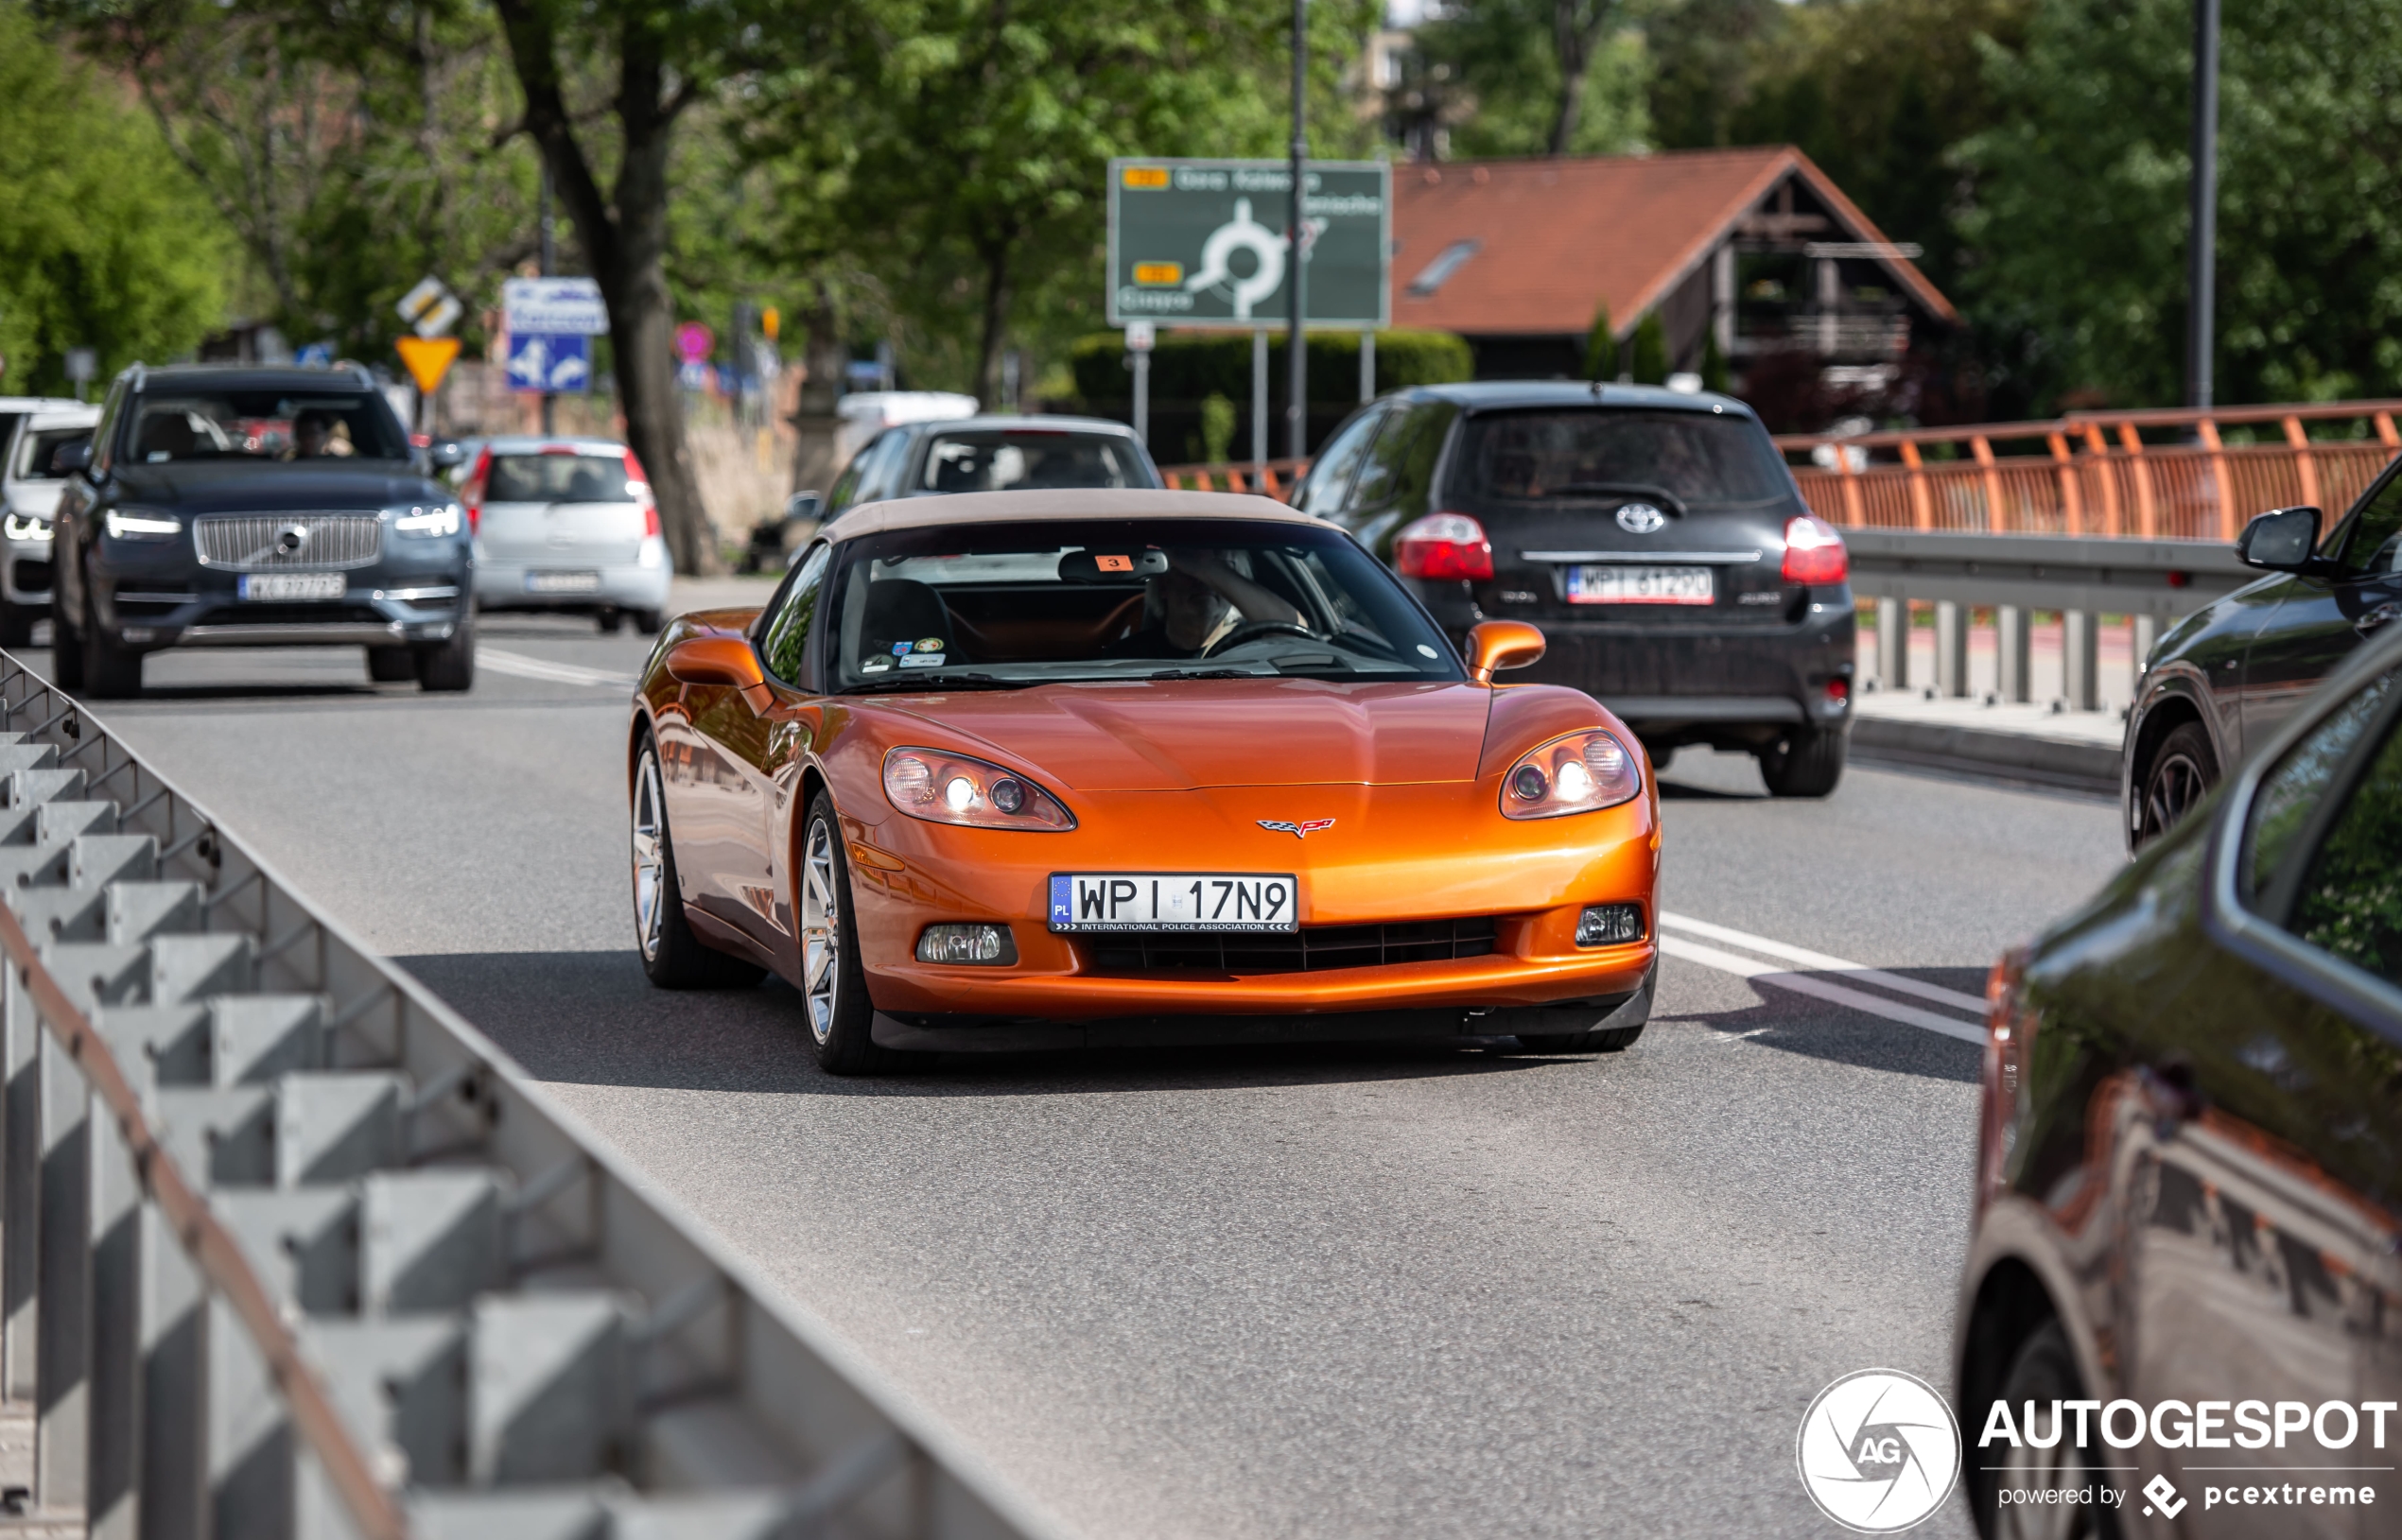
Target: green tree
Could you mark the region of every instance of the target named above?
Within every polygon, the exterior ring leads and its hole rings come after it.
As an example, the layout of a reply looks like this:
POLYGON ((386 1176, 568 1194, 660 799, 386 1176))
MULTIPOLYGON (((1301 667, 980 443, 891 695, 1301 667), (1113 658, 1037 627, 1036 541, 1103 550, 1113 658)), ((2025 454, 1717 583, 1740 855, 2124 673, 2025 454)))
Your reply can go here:
POLYGON ((1597 382, 1615 379, 1618 367, 1618 347, 1608 305, 1604 303, 1598 307, 1589 332, 1585 358, 1585 372, 1587 379, 1597 382))
POLYGON ((1641 34, 1625 26, 1623 15, 1610 0, 1463 0, 1439 18, 1418 28, 1415 44, 1432 72, 1437 72, 1466 115, 1450 136, 1453 153, 1469 157, 1618 153, 1642 148, 1648 131, 1643 93, 1646 63, 1641 34))
MULTIPOLYGON (((1967 251, 1961 289, 1991 324, 2016 329, 2044 371, 2044 391, 2151 406, 2182 399, 2189 171, 2190 7, 2186 0, 2039 0, 2021 47, 1985 49, 1997 123, 1958 147, 1958 161, 1975 175, 1975 199, 1958 222, 1967 251)), ((2402 143, 2402 9, 2383 0, 2254 0, 2223 15, 2217 396, 2226 402, 2402 392, 2402 199, 2395 197, 2394 146, 2402 143)))
POLYGON ((47 40, 20 5, 0 3, 0 359, 9 391, 63 392, 63 353, 70 347, 95 348, 103 378, 136 358, 162 359, 187 352, 221 315, 233 254, 224 232, 200 192, 166 155, 154 125, 47 40))
POLYGON ((1628 346, 1629 372, 1634 383, 1648 385, 1665 385, 1669 372, 1668 351, 1664 324, 1659 311, 1653 310, 1645 314, 1635 328, 1628 346))

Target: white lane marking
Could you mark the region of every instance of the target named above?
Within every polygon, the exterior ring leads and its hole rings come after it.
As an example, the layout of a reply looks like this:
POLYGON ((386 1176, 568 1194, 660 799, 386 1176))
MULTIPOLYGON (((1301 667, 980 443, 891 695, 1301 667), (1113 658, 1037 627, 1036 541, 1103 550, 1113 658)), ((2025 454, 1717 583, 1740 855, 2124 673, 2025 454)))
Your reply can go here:
POLYGON ((1981 1028, 1863 993, 1818 977, 1781 971, 1768 964, 1675 937, 1663 935, 1659 942, 1660 950, 1665 954, 1741 977, 1919 1028, 1963 1042, 1982 1045, 1988 1033, 1981 1028))
POLYGON ((589 687, 631 687, 637 682, 634 675, 555 662, 479 645, 476 652, 479 666, 503 674, 555 683, 562 683, 589 687))
POLYGON ((1658 916, 1662 925, 1828 972, 1843 973, 1885 989, 1949 1006, 1981 1017, 1988 1008, 1985 999, 1835 957, 1684 916, 1664 912, 1658 916))

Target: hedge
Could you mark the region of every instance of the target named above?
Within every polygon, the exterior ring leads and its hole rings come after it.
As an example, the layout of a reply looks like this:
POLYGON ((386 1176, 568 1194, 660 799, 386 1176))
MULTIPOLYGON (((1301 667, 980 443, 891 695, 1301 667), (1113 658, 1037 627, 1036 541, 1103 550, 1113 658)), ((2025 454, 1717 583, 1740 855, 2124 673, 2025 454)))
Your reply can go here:
MULTIPOLYGON (((1242 405, 1251 392, 1252 345, 1249 333, 1185 332, 1160 334, 1151 359, 1150 389, 1154 401, 1200 401, 1215 393, 1242 405)), ((1409 387, 1463 381, 1472 377, 1472 357, 1467 342, 1457 335, 1436 331, 1390 330, 1376 333, 1376 392, 1409 387)), ((1315 405, 1355 404, 1359 395, 1359 333, 1328 331, 1306 334, 1309 398, 1315 405)), ((1088 404, 1124 402, 1132 393, 1122 333, 1112 331, 1088 335, 1071 345, 1070 355, 1078 395, 1088 404)), ((1281 399, 1285 385, 1286 335, 1270 334, 1271 399, 1281 399)))

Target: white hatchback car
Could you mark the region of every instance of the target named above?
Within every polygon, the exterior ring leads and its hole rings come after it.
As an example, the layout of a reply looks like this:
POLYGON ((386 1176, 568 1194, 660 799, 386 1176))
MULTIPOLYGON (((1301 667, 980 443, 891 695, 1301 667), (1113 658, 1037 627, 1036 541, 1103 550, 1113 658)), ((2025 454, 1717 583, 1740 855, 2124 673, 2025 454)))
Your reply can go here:
MULTIPOLYGON (((0 647, 23 647, 30 644, 35 621, 50 614, 52 519, 68 473, 53 463, 58 449, 88 440, 101 413, 98 407, 56 400, 36 402, 15 421, 13 433, 0 426, 0 647)), ((0 407, 17 404, 0 401, 0 407)))
POLYGON ((512 436, 484 441, 461 491, 476 537, 476 598, 479 611, 537 611, 592 614, 602 632, 615 632, 628 616, 646 633, 658 631, 672 578, 655 501, 640 462, 627 446, 613 440, 512 436))

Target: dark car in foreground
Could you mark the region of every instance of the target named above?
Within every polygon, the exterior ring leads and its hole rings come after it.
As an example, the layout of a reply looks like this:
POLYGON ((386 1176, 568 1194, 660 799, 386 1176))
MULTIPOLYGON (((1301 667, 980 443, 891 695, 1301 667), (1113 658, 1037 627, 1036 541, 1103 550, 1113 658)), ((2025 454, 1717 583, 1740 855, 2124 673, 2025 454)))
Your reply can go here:
POLYGON ((2173 825, 2253 747, 2274 734, 2292 710, 2363 642, 2402 615, 2402 458, 2396 458, 2322 539, 2323 510, 2309 506, 2275 510, 2253 519, 2237 542, 2238 556, 2271 574, 2185 617, 2159 642, 2148 662, 2129 718, 2122 766, 2122 805, 2130 848, 2140 848, 2173 825))
POLYGON ((2099 897, 2002 962, 1992 982, 1974 1232, 1959 1295, 1957 1388, 1976 1517, 1983 1534, 2369 1535, 2394 1531, 2402 1424, 2402 635, 2362 652, 2278 726, 2200 810, 2160 835, 2099 897))
POLYGON ((988 414, 966 418, 909 423, 887 427, 854 456, 824 499, 822 516, 828 521, 854 507, 879 500, 959 493, 1084 489, 1158 489, 1164 484, 1147 450, 1127 425, 1098 418, 988 414))
POLYGON ((1364 407, 1330 438, 1294 498, 1305 510, 1344 527, 1392 565, 1455 643, 1483 619, 1523 619, 1540 625, 1550 645, 1533 678, 1586 690, 1627 722, 1662 763, 1686 743, 1753 753, 1775 795, 1823 796, 1839 782, 1848 740, 1856 626, 1845 548, 1835 529, 1811 515, 1781 457, 1750 408, 1727 397, 1618 385, 1483 383, 1404 389, 1364 407))
POLYGON ((58 462, 72 474, 58 504, 53 548, 55 665, 61 684, 103 698, 138 692, 146 654, 176 647, 361 645, 376 681, 416 680, 426 691, 465 690, 473 683, 472 554, 465 515, 362 368, 134 367, 114 381, 90 444, 64 451, 58 462))

